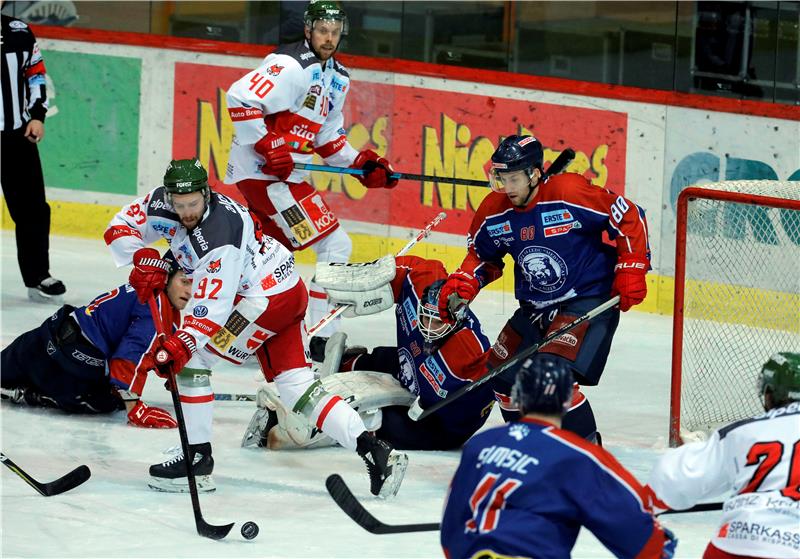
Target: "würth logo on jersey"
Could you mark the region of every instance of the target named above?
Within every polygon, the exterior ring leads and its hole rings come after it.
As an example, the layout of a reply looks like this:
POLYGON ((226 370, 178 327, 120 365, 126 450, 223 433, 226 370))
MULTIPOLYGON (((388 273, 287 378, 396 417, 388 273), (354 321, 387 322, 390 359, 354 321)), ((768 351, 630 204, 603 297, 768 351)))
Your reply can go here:
POLYGON ((258 119, 262 117, 262 113, 259 109, 246 107, 234 107, 228 109, 231 120, 234 122, 258 119))

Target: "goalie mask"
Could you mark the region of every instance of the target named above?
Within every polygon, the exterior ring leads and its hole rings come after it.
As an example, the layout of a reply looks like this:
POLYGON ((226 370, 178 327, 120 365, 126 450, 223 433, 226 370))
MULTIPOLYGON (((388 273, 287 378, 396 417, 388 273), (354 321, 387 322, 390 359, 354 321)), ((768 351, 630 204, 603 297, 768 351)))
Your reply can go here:
POLYGON ((438 308, 438 302, 441 289, 446 280, 442 279, 434 282, 424 289, 422 296, 419 301, 417 311, 418 317, 418 328, 423 337, 426 342, 430 342, 442 339, 460 327, 460 320, 453 324, 448 324, 441 320, 438 308))

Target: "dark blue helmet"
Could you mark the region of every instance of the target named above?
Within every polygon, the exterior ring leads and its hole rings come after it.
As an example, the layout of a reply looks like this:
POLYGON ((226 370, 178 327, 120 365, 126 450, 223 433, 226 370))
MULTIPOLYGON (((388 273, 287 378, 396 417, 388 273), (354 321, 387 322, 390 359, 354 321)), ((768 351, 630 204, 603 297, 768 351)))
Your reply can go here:
POLYGON ((454 324, 445 323, 440 319, 438 302, 442 286, 445 284, 445 280, 441 279, 434 282, 424 289, 422 297, 420 298, 417 310, 418 317, 418 327, 425 341, 429 342, 443 338, 460 326, 459 321, 454 324))
POLYGON ((532 136, 526 136, 512 135, 503 140, 493 154, 491 158, 492 164, 492 168, 500 172, 508 172, 512 171, 537 168, 542 171, 543 161, 543 148, 541 143, 537 139, 532 136))
POLYGON ((520 409, 521 413, 537 413, 561 416, 571 405, 573 386, 573 378, 568 362, 559 356, 543 353, 537 354, 525 360, 517 373, 515 382, 511 394, 512 402, 520 409))

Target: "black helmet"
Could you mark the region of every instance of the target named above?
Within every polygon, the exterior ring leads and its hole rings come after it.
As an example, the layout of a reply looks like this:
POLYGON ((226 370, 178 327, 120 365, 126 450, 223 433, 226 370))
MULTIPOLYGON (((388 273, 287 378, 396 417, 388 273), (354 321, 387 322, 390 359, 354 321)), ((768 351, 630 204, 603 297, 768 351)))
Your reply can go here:
POLYGON ((563 358, 552 354, 538 353, 532 357, 525 360, 517 373, 515 382, 512 388, 511 397, 513 403, 519 408, 521 413, 537 413, 562 416, 571 405, 573 386, 573 377, 568 362, 563 358))
POLYGON ((504 139, 492 155, 491 160, 490 182, 493 190, 502 191, 502 183, 498 174, 522 170, 526 170, 531 178, 535 169, 542 170, 543 162, 543 146, 534 136, 523 136, 513 135, 504 139))
POLYGON ((418 327, 422 335, 426 342, 430 342, 441 339, 448 335, 460 326, 460 320, 454 324, 446 323, 441 320, 439 312, 438 302, 442 286, 445 284, 445 280, 441 279, 434 282, 425 288, 422 296, 419 301, 417 311, 418 327), (435 329, 430 328, 430 324, 431 318, 441 322, 441 326, 435 329), (427 325, 423 323, 422 317, 428 318, 427 325))

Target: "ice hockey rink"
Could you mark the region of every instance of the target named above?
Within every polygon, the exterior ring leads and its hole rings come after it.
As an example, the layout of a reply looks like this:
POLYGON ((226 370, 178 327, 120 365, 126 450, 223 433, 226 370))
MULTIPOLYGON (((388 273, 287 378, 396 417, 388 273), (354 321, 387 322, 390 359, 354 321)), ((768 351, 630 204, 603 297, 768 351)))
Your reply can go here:
MULTIPOLYGON (((95 417, 68 416, 52 410, 38 410, 2 403, 0 410, 2 451, 39 481, 51 481, 83 463, 91 467, 92 479, 65 495, 43 498, 5 467, 0 475, 1 521, 0 557, 332 557, 391 558, 443 557, 437 532, 391 535, 370 535, 343 514, 325 491, 324 482, 329 473, 339 473, 366 507, 383 522, 394 524, 439 521, 447 485, 459 459, 459 452, 409 452, 410 464, 400 493, 393 500, 377 501, 369 494, 367 473, 358 455, 340 448, 279 452, 240 448, 240 439, 256 405, 251 402, 216 402, 214 421, 215 493, 200 495, 203 516, 211 524, 237 523, 227 538, 217 542, 196 535, 189 494, 157 493, 147 488, 148 466, 163 459, 162 451, 180 443, 177 430, 147 430, 126 426, 124 413, 95 417), (258 538, 247 542, 239 533, 242 522, 253 520, 261 527, 258 538)), ((623 315, 600 387, 587 389, 606 447, 644 483, 659 454, 667 448, 671 317, 631 312, 623 315)), ((126 281, 128 269, 116 269, 102 241, 52 236, 51 241, 51 272, 68 286, 66 302, 82 306, 98 294, 126 281)), ((2 231, 2 343, 5 347, 16 335, 40 324, 56 308, 29 303, 17 268, 13 231, 2 231)), ((700 557, 717 524, 719 512, 666 515, 661 519, 679 538, 676 557, 700 557)), ((349 343, 370 346, 394 343, 394 313, 386 312, 377 316, 344 321, 349 343)), ((493 340, 515 305, 513 296, 484 291, 473 305, 489 338, 493 340)), ((253 393, 257 368, 222 365, 212 376, 215 392, 253 393)), ((579 558, 612 557, 602 545, 584 529, 572 554, 579 558)), ((159 379, 152 377, 145 388, 144 401, 172 410, 170 396, 159 379)), ((501 421, 496 409, 487 424, 496 426, 501 421)), ((414 252, 424 256, 424 243, 414 252)), ((301 268, 308 277, 311 267, 301 268)))

